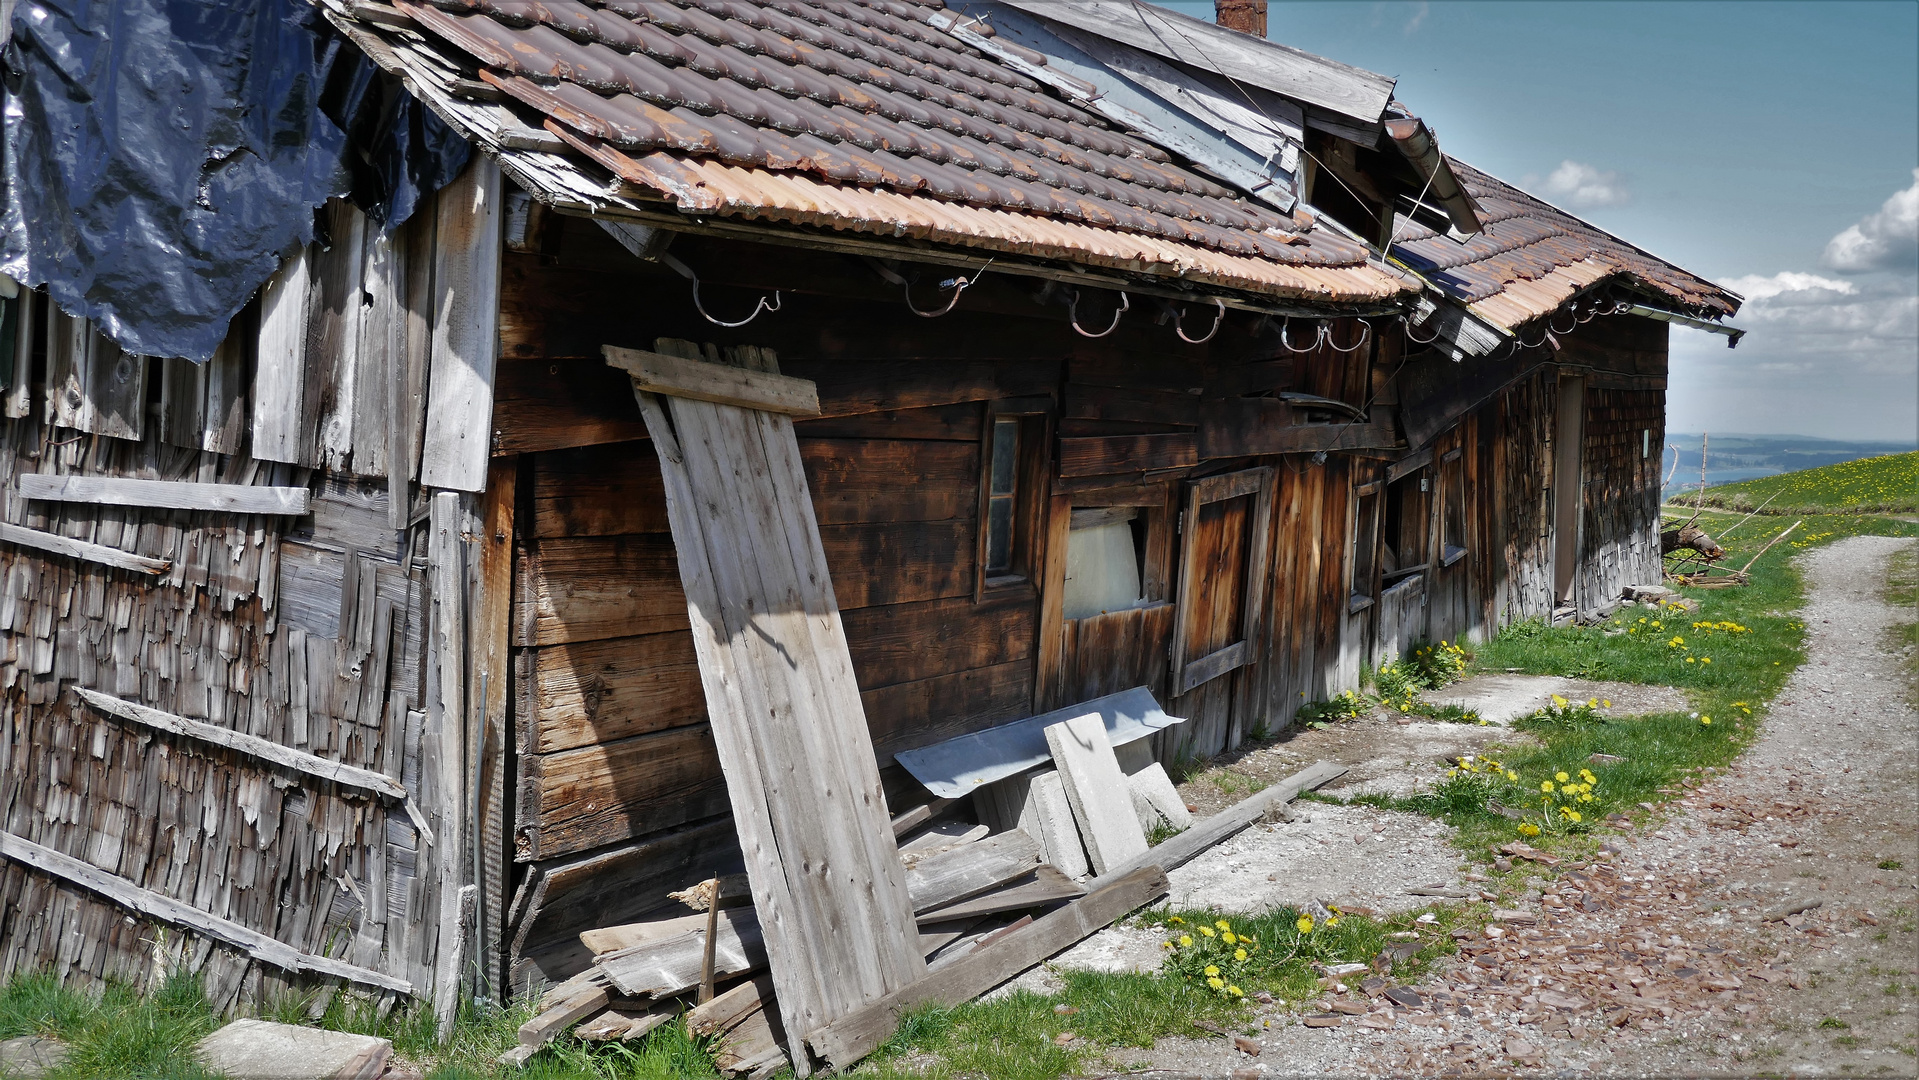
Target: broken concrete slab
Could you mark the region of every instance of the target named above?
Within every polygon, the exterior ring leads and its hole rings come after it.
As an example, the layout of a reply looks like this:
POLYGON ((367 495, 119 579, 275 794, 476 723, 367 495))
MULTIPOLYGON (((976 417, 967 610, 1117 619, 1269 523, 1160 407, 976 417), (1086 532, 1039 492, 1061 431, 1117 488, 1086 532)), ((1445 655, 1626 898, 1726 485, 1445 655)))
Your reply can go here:
POLYGON ((58 1040, 29 1036, 0 1040, 0 1076, 9 1080, 36 1080, 49 1074, 63 1064, 69 1049, 58 1040))
POLYGON ((196 1054, 206 1068, 227 1076, 252 1080, 377 1080, 385 1070, 391 1050, 390 1041, 378 1038, 250 1019, 236 1020, 200 1041, 196 1054))

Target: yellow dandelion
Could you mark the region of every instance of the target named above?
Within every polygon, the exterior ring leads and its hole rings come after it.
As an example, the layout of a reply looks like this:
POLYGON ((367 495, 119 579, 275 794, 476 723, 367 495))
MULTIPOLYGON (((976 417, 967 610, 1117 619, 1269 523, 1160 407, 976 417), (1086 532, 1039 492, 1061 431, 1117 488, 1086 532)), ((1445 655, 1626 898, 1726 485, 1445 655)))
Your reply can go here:
POLYGON ((1183 935, 1178 939, 1180 947, 1190 947, 1194 944, 1192 937, 1189 935, 1183 935))
POLYGON ((1244 997, 1244 992, 1236 985, 1228 985, 1225 991, 1235 997, 1244 997))
POLYGON ((1296 922, 1296 926, 1299 932, 1303 934, 1312 932, 1314 925, 1314 921, 1309 915, 1301 915, 1296 922))
POLYGON ((1196 927, 1200 933, 1208 938, 1212 938, 1218 936, 1212 927, 1204 926, 1196 927))
POLYGON ((1518 826, 1518 831, 1521 835, 1529 837, 1540 835, 1541 829, 1536 825, 1528 822, 1522 823, 1518 826))
POLYGON ((1541 782, 1540 788, 1541 792, 1552 793, 1555 789, 1553 782, 1549 780, 1541 782))
POLYGON ((1234 957, 1235 961, 1243 962, 1248 959, 1248 954, 1245 949, 1241 948, 1235 950, 1234 957))
POLYGON ((1712 722, 1711 718, 1708 716, 1706 717, 1702 717, 1701 720, 1702 725, 1709 726, 1712 722))
POLYGON ((1227 944, 1234 944, 1236 940, 1235 936, 1232 932, 1228 931, 1221 934, 1221 940, 1227 944))
POLYGON ((1563 771, 1559 771, 1555 775, 1554 779, 1562 783, 1567 782, 1570 778, 1569 774, 1563 771))
POLYGON ((1230 921, 1222 919, 1217 921, 1213 924, 1220 930, 1230 930, 1231 926, 1230 921))
POLYGON ((1204 973, 1208 976, 1218 976, 1220 973, 1220 969, 1214 965, 1209 965, 1204 968, 1204 973))
POLYGON ((1207 978, 1208 987, 1218 990, 1223 990, 1225 985, 1222 979, 1216 976, 1207 978))

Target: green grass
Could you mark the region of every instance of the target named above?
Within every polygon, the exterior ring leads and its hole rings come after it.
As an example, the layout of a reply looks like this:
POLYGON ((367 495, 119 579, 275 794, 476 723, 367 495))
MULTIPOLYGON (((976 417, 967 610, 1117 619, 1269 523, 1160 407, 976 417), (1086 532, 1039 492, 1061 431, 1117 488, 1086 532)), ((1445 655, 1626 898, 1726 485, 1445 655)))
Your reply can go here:
MULTIPOLYGON (((663 1026, 636 1044, 591 1044, 559 1039, 521 1069, 500 1068, 495 1059, 517 1043, 517 1029, 534 1013, 531 1000, 508 1010, 486 1007, 465 1009, 448 1044, 440 1045, 431 1008, 420 1007, 382 1016, 366 998, 333 994, 317 1021, 309 1019, 313 996, 286 996, 261 1009, 262 1018, 384 1037, 393 1041, 396 1056, 425 1067, 427 1080, 669 1080, 719 1077, 706 1047, 689 1036, 680 1022, 663 1026)), ((19 974, 0 986, 0 1039, 29 1035, 58 1039, 70 1048, 70 1057, 49 1080, 219 1080, 193 1060, 193 1045, 223 1024, 207 1001, 197 976, 175 972, 150 994, 119 983, 91 992, 63 985, 48 974, 19 974)))
MULTIPOLYGON (((1705 495, 1706 505, 1744 511, 1753 509, 1772 500, 1765 513, 1797 515, 1840 511, 1919 512, 1919 451, 1868 458, 1711 487, 1705 495)), ((1694 496, 1680 496, 1675 501, 1690 506, 1694 496)))
MULTIPOLYGON (((1093 1071, 1104 1072, 1127 1059, 1126 1050, 1149 1048, 1166 1036, 1210 1037, 1218 1032, 1254 1033, 1252 997, 1262 991, 1293 1005, 1318 993, 1312 962, 1366 962, 1396 941, 1389 934, 1414 928, 1421 930, 1419 953, 1394 967, 1395 979, 1416 980, 1433 960, 1454 951, 1446 931, 1463 917, 1460 910, 1435 909, 1438 923, 1416 928, 1413 911, 1383 919, 1343 916, 1332 928, 1320 923, 1306 936, 1297 931, 1298 911, 1283 909, 1253 917, 1231 916, 1230 923, 1262 946, 1234 979, 1246 997, 1232 998, 1206 987, 1202 974, 1189 979, 1169 973, 1123 974, 1063 970, 1056 973, 1064 989, 1051 995, 1020 991, 993 1000, 919 1010, 906 1016, 898 1032, 854 1072, 857 1076, 889 1080, 989 1077, 995 1080, 1046 1080, 1093 1071), (1303 936, 1309 943, 1296 951, 1290 943, 1303 936), (1077 1037, 1061 1045, 1056 1039, 1068 1033, 1077 1037)), ((1151 927, 1172 941, 1224 916, 1208 909, 1157 909, 1138 916, 1135 924, 1151 927)))
POLYGON ((1895 650, 1908 649, 1904 665, 1911 679, 1909 698, 1919 705, 1919 551, 1908 548, 1894 553, 1890 561, 1886 594, 1887 602, 1904 610, 1907 619, 1895 627, 1893 645, 1895 650))

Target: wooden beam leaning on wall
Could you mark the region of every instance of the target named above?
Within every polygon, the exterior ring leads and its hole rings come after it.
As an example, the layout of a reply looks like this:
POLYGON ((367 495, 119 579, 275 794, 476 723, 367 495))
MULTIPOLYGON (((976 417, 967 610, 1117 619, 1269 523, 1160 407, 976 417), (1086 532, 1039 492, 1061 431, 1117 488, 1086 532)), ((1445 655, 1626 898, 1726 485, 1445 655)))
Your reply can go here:
POLYGON ((140 556, 104 545, 78 540, 23 526, 0 522, 0 541, 38 550, 153 575, 166 574, 171 568, 171 561, 140 556))
POLYGON ((636 390, 793 416, 808 417, 821 415, 816 386, 810 381, 767 372, 736 368, 656 353, 608 346, 603 350, 608 364, 629 374, 636 390))
MULTIPOLYGON (((796 1037, 915 982, 926 973, 905 875, 886 813, 876 764, 790 416, 763 408, 764 398, 715 404, 711 388, 742 385, 738 371, 691 359, 698 347, 669 341, 704 397, 659 396, 636 384, 635 395, 659 456, 674 542, 713 732, 759 916, 767 928, 768 958, 785 1027, 796 1037)), ((779 373, 770 351, 745 347, 732 352, 738 367, 751 367, 761 388, 779 373)), ((811 1073, 811 1062, 796 1044, 792 1064, 802 1076, 811 1073)))
POLYGON ((281 515, 304 515, 310 512, 310 492, 304 488, 24 473, 16 482, 21 495, 29 499, 111 505, 281 515))
POLYGON ((242 950, 256 959, 290 971, 323 974, 409 995, 416 989, 408 981, 373 970, 300 950, 235 922, 211 914, 183 902, 145 888, 72 857, 7 832, 0 832, 0 855, 89 890, 147 917, 181 926, 197 934, 242 950))

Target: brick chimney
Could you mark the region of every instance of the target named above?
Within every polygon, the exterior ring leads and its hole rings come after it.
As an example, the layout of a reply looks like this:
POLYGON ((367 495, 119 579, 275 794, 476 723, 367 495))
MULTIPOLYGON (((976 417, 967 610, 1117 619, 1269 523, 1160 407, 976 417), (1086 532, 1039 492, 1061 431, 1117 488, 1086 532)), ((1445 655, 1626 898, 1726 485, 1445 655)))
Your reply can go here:
POLYGON ((1265 38, 1267 31, 1267 0, 1215 0, 1216 23, 1220 26, 1265 38))

